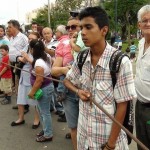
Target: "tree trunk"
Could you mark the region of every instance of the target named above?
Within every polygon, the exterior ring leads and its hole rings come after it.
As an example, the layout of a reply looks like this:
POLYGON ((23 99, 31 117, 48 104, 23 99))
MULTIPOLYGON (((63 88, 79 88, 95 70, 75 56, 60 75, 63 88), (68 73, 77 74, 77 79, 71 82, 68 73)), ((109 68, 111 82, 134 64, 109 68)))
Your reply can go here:
POLYGON ((130 30, 130 26, 129 17, 130 13, 129 15, 129 11, 128 9, 126 13, 127 27, 127 31, 128 35, 127 33, 128 37, 127 35, 128 39, 128 43, 130 46, 131 42, 131 40, 130 36, 131 38, 130 34, 131 36, 130 30))

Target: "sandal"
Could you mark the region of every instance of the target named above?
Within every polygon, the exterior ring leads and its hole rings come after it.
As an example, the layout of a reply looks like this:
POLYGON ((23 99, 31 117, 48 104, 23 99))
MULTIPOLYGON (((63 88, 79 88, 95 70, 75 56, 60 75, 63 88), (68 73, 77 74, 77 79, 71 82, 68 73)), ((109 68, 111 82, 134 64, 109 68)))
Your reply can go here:
POLYGON ((71 133, 67 133, 65 137, 67 139, 71 139, 71 133))
POLYGON ((44 131, 43 130, 41 131, 36 135, 39 137, 44 135, 44 131))
POLYGON ((10 101, 6 99, 5 99, 1 101, 2 106, 3 105, 10 104, 10 101))
POLYGON ((52 141, 53 137, 46 137, 43 135, 41 136, 40 136, 36 138, 36 142, 43 142, 52 141))

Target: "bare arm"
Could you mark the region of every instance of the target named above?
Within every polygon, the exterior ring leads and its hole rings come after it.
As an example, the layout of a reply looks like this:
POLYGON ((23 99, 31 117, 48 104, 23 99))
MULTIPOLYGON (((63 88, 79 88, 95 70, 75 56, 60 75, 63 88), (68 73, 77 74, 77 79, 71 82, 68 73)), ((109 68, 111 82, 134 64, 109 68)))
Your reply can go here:
POLYGON ((81 48, 77 45, 76 45, 75 41, 76 43, 76 38, 72 38, 70 41, 70 45, 71 45, 73 51, 78 52, 80 52, 81 48))
POLYGON ((35 69, 35 73, 38 74, 40 74, 42 76, 36 75, 36 79, 32 88, 28 95, 30 98, 34 98, 34 95, 36 92, 41 86, 43 82, 44 78, 43 79, 44 73, 44 69, 41 67, 37 66, 35 69))
MULTIPOLYGON (((110 136, 107 143, 108 143, 109 146, 113 148, 114 147, 115 147, 117 139, 119 135, 121 129, 115 122, 114 124, 113 122, 111 131, 110 136)), ((123 124, 126 112, 127 107, 127 103, 129 102, 123 102, 121 103, 117 103, 117 110, 115 115, 115 119, 116 119, 122 124, 123 124)))
POLYGON ((4 67, 2 71, 0 73, 0 77, 7 71, 7 67, 4 67))
POLYGON ((27 53, 22 51, 21 54, 23 56, 23 60, 26 61, 28 61, 31 65, 33 61, 33 59, 31 59, 27 53))
POLYGON ((51 74, 56 77, 59 77, 61 75, 66 75, 70 68, 68 67, 62 67, 63 65, 63 58, 61 57, 56 57, 56 58, 52 67, 51 74))
POLYGON ((63 82, 66 87, 70 90, 74 92, 79 96, 82 101, 89 101, 90 95, 91 95, 90 92, 86 91, 83 90, 78 88, 72 84, 69 80, 65 78, 63 82))
POLYGON ((51 57, 55 56, 55 50, 49 49, 46 47, 45 48, 45 52, 49 54, 51 57))

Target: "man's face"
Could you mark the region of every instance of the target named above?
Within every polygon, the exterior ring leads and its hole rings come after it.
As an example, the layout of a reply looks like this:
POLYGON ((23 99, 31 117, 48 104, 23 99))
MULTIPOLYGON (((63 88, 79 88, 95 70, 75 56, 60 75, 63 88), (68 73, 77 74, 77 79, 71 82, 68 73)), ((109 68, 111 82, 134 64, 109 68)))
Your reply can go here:
POLYGON ((14 36, 16 29, 13 25, 14 24, 9 23, 8 26, 8 31, 10 35, 10 36, 14 36))
POLYGON ((80 31, 79 20, 72 19, 74 20, 69 20, 67 24, 66 29, 68 32, 69 37, 71 38, 72 36, 75 32, 79 32, 80 31))
POLYGON ((52 38, 52 32, 48 29, 43 29, 42 33, 44 38, 47 42, 50 42, 52 38))
POLYGON ((55 34, 57 40, 63 35, 57 28, 55 34))
POLYGON ((4 37, 4 32, 3 28, 0 28, 0 38, 4 37))
POLYGON ((106 27, 105 25, 101 30, 98 25, 97 23, 96 25, 94 18, 90 17, 86 17, 82 19, 81 22, 81 31, 83 32, 81 32, 83 43, 84 41, 85 46, 90 47, 91 47, 98 44, 99 46, 99 43, 102 41, 100 40, 105 40, 105 37, 107 33, 108 29, 107 25, 106 27))
POLYGON ((143 36, 150 36, 150 12, 143 14, 141 20, 142 21, 139 21, 138 25, 140 30, 142 31, 143 36))
POLYGON ((37 24, 32 24, 32 26, 31 27, 33 32, 37 32, 37 24))

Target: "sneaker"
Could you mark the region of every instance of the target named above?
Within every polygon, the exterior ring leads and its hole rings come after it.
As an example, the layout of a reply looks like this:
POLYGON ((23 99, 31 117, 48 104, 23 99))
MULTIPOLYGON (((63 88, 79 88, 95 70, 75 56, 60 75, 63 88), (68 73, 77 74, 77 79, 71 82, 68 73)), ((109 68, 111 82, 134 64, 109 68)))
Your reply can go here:
POLYGON ((12 102, 6 99, 3 99, 1 102, 2 105, 6 105, 11 103, 12 102))
POLYGON ((3 94, 2 92, 0 95, 0 98, 4 98, 5 96, 4 92, 3 94))
POLYGON ((60 122, 67 122, 66 119, 66 117, 60 117, 60 119, 59 117, 57 121, 60 122))

